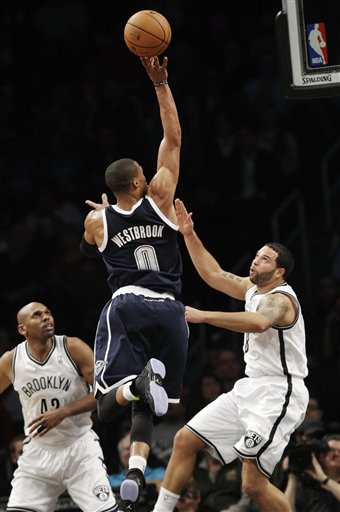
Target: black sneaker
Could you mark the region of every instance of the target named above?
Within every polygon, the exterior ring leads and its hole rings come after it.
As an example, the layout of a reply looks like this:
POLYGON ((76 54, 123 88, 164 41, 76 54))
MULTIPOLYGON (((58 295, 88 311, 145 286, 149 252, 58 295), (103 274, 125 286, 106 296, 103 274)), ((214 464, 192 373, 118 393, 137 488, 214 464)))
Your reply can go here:
POLYGON ((137 506, 140 498, 141 493, 145 487, 146 483, 145 482, 144 476, 141 470, 135 468, 128 471, 125 479, 122 483, 120 487, 120 497, 118 509, 119 511, 134 512, 137 510, 137 506))
POLYGON ((166 414, 168 407, 168 397, 166 391, 162 386, 162 382, 165 376, 166 372, 164 364, 156 358, 151 358, 139 376, 134 380, 134 387, 139 397, 149 405, 154 415, 159 416, 166 414))
POLYGON ((135 512, 137 509, 137 504, 129 501, 127 501, 120 499, 118 502, 118 507, 117 512, 135 512))

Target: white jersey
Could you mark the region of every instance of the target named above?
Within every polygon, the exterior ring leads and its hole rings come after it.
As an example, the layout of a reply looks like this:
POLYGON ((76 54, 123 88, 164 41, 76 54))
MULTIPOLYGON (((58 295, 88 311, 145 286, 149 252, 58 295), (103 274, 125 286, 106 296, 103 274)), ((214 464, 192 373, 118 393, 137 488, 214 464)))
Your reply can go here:
MULTIPOLYGON (((84 378, 80 375, 78 367, 67 350, 66 336, 53 336, 51 349, 44 361, 38 361, 30 355, 28 342, 24 341, 16 347, 13 359, 13 387, 18 392, 22 408, 25 426, 25 432, 28 436, 27 425, 36 417, 48 410, 58 408, 84 397, 89 393, 89 387, 84 378)), ((83 434, 91 429, 92 424, 91 412, 87 412, 65 418, 61 423, 43 436, 33 438, 36 442, 50 446, 70 445, 83 434)))
POLYGON ((256 290, 256 286, 251 287, 246 294, 245 312, 256 312, 260 301, 265 295, 276 293, 280 293, 288 295, 296 305, 297 311, 294 323, 288 326, 284 327, 275 326, 262 333, 245 333, 243 349, 246 366, 245 371, 246 375, 250 377, 275 376, 288 376, 304 378, 308 375, 305 342, 305 333, 304 322, 300 306, 295 293, 289 284, 283 283, 266 294, 260 293, 256 290))

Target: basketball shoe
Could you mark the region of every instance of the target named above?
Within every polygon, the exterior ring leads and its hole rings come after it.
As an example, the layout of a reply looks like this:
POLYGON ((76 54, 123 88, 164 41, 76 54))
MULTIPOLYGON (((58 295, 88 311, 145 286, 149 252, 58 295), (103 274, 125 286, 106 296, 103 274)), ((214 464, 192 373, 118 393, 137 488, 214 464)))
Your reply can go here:
POLYGON ((141 493, 145 487, 146 483, 142 471, 136 468, 133 468, 128 471, 125 479, 122 483, 120 489, 120 499, 118 505, 118 512, 136 512, 141 493))
POLYGON ((166 392, 162 385, 166 372, 164 364, 159 359, 151 358, 139 376, 134 380, 131 388, 131 392, 139 397, 149 405, 154 415, 159 416, 163 416, 168 411, 168 397, 166 392))

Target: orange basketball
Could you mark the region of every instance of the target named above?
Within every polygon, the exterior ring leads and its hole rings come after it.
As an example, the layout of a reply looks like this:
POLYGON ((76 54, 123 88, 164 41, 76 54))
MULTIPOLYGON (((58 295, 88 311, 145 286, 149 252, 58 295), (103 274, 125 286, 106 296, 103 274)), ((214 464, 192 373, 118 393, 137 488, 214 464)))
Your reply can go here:
POLYGON ((127 46, 131 52, 140 57, 145 56, 151 57, 160 55, 162 53, 167 49, 171 39, 171 28, 166 18, 161 14, 152 10, 144 10, 136 13, 130 17, 125 26, 124 33, 124 39, 127 46))

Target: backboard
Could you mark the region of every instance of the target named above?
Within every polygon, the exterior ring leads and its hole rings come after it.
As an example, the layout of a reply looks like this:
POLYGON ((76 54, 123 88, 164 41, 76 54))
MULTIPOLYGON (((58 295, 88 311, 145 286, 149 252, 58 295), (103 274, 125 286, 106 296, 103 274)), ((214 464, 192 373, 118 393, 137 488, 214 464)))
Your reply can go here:
POLYGON ((333 0, 282 0, 282 10, 277 14, 275 22, 279 57, 280 69, 283 81, 285 97, 290 99, 311 98, 316 98, 340 95, 340 2, 333 0))

